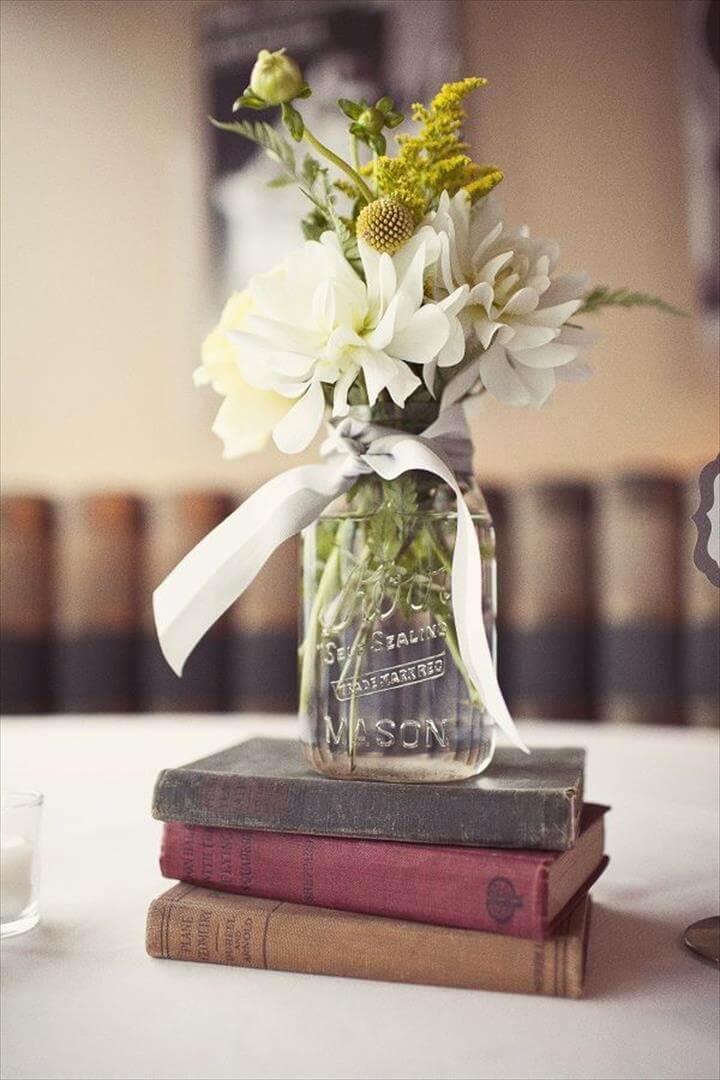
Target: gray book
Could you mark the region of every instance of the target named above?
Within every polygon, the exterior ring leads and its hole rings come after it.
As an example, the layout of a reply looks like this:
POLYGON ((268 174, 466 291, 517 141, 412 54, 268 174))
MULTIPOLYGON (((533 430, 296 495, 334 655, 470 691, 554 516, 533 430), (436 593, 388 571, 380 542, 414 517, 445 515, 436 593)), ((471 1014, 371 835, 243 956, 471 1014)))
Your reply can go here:
POLYGON ((470 846, 558 850, 570 849, 577 839, 583 794, 584 750, 579 748, 538 748, 528 756, 513 748, 499 748, 488 771, 470 780, 452 783, 422 784, 337 780, 309 771, 297 742, 285 739, 255 738, 179 768, 165 769, 157 779, 153 800, 154 818, 204 826, 470 846))

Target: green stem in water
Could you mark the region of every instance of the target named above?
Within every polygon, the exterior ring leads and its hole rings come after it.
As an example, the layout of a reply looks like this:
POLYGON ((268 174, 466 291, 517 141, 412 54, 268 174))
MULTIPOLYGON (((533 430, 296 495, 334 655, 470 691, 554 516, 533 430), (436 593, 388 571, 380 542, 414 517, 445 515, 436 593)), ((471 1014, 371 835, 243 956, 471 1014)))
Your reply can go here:
POLYGON ((339 567, 340 559, 345 539, 352 530, 352 522, 341 522, 336 535, 335 544, 326 562, 315 595, 309 618, 305 639, 301 647, 300 711, 304 712, 308 708, 310 689, 313 683, 315 657, 320 619, 324 605, 329 596, 332 583, 339 567))
POLYGON ((375 197, 370 189, 359 174, 346 162, 316 138, 306 126, 304 132, 304 137, 314 148, 318 152, 348 176, 366 202, 372 202, 375 197))

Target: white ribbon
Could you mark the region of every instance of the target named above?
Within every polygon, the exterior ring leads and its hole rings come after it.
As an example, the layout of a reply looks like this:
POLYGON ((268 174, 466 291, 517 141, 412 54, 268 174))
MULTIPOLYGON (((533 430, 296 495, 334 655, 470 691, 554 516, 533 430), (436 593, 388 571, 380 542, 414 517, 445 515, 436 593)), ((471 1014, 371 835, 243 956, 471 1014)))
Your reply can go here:
POLYGON ((247 588, 276 547, 311 524, 336 497, 350 489, 357 476, 373 472, 390 481, 409 471, 422 470, 438 476, 454 491, 457 504, 457 529, 451 576, 453 610, 460 654, 470 677, 493 720, 517 747, 528 752, 513 722, 499 687, 483 623, 481 556, 472 519, 453 471, 469 471, 472 447, 461 405, 444 410, 436 421, 419 436, 346 417, 335 428, 320 450, 327 459, 326 463, 292 468, 266 483, 192 549, 154 592, 153 603, 157 634, 165 658, 177 675, 181 675, 185 660, 206 632, 247 588))

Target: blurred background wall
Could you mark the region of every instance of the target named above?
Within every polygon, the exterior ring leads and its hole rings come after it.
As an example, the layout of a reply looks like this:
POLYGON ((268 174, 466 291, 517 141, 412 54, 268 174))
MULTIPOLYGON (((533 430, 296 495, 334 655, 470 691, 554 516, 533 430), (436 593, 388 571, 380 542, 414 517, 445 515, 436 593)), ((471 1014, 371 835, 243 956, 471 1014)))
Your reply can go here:
MULTIPOLYGON (((194 486, 250 485, 282 464, 274 450, 241 463, 224 463, 209 428, 217 401, 190 385, 201 339, 216 315, 206 198, 209 135, 200 72, 197 19, 204 0, 6 0, 3 6, 3 159, 2 480, 6 491, 64 492, 117 486, 142 491, 194 486)), ((688 163, 683 118, 686 84, 683 4, 668 0, 465 0, 458 5, 464 71, 486 74, 492 86, 472 99, 471 137, 485 158, 507 171, 502 193, 509 219, 561 240, 564 268, 588 268, 594 281, 647 289, 696 314, 698 285, 688 246, 688 163)), ((603 337, 590 356, 597 374, 589 385, 563 385, 543 410, 513 412, 492 401, 475 423, 480 474, 502 481, 540 475, 597 474, 622 466, 681 468, 715 456, 718 430, 717 357, 694 317, 680 321, 652 313, 615 311, 596 321, 603 337)))
POLYGON ((294 710, 296 700, 297 544, 285 545, 192 656, 182 683, 171 674, 156 645, 150 602, 153 587, 244 493, 289 463, 273 448, 242 461, 224 462, 210 429, 219 399, 191 385, 203 337, 216 321, 226 292, 246 283, 232 268, 255 267, 301 239, 290 192, 265 190, 269 162, 229 134, 217 139, 206 119, 209 111, 227 117, 259 47, 296 43, 317 92, 302 108, 317 111, 324 139, 344 139, 332 101, 389 76, 391 92, 411 100, 464 73, 484 74, 491 85, 471 98, 468 134, 481 160, 502 166, 506 222, 561 240, 563 270, 587 269, 594 284, 625 285, 660 295, 690 315, 684 320, 649 311, 611 311, 596 321, 603 337, 589 356, 596 375, 586 384, 562 384, 542 411, 512 410, 489 398, 475 419, 476 467, 498 528, 499 679, 515 715, 716 724, 720 689, 718 592, 693 564, 698 470, 718 452, 717 236, 717 56, 708 45, 708 17, 718 18, 713 0, 442 0, 5 0, 2 6, 2 503, 0 510, 0 712, 294 710), (257 200, 274 198, 269 214, 257 200))

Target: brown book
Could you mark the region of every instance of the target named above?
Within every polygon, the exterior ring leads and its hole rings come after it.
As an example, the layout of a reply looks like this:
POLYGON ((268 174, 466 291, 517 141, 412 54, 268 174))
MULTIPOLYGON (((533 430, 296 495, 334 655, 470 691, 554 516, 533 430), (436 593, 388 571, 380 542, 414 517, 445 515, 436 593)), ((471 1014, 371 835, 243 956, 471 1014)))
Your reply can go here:
POLYGON ((105 494, 68 500, 59 507, 57 538, 57 585, 55 619, 55 659, 53 675, 56 709, 63 712, 129 712, 137 708, 137 636, 140 608, 139 568, 141 537, 141 507, 137 499, 125 494, 105 494))
POLYGON ((682 720, 680 665, 681 596, 680 579, 682 508, 680 483, 671 477, 648 474, 632 474, 619 477, 599 490, 596 530, 598 575, 597 580, 598 621, 596 647, 598 719, 622 722, 677 723, 682 720))
POLYGON ((586 896, 573 910, 554 936, 540 942, 469 930, 461 930, 225 893, 181 883, 154 900, 148 912, 146 946, 152 957, 376 980, 577 998, 582 995, 590 904, 586 896))
POLYGON ((3 497, 0 506, 0 695, 0 712, 13 714, 47 712, 51 708, 49 671, 52 598, 52 510, 47 500, 31 496, 9 495, 3 497))
POLYGON ((229 611, 229 640, 227 662, 228 703, 231 710, 262 712, 297 712, 297 646, 299 598, 299 539, 294 537, 280 546, 270 557, 252 583, 229 611))
POLYGON ((593 715, 591 629, 592 625, 591 516, 591 493, 588 485, 571 482, 550 482, 516 488, 509 493, 507 531, 511 542, 507 575, 513 585, 504 605, 504 670, 509 706, 515 715, 559 719, 590 719, 593 715))
POLYGON ((692 518, 701 503, 697 472, 685 486, 684 496, 682 561, 681 570, 683 610, 682 615, 682 688, 685 719, 690 725, 717 726, 720 722, 720 591, 694 563, 695 548, 698 540, 698 530, 692 518))
POLYGON ((181 679, 176 676, 162 654, 157 640, 152 611, 152 592, 190 550, 230 513, 229 500, 218 492, 187 492, 149 499, 145 505, 145 525, 141 567, 142 626, 140 649, 140 696, 142 709, 146 711, 213 712, 224 708, 225 646, 227 619, 219 619, 188 657, 181 679))

